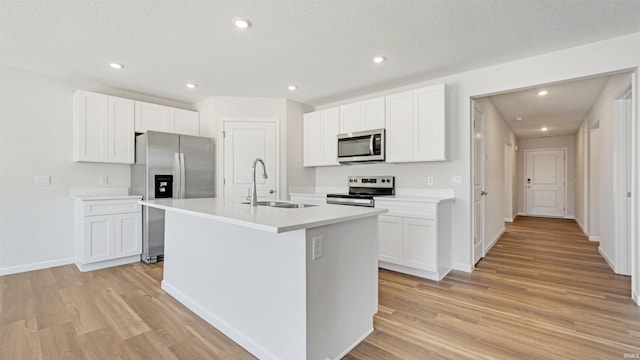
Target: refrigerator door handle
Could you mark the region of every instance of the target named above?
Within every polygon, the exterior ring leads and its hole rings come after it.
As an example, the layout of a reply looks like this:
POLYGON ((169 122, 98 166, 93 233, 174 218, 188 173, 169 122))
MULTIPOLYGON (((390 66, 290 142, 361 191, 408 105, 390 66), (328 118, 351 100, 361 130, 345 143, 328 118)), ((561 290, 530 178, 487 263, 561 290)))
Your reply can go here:
POLYGON ((185 172, 185 160, 184 153, 180 153, 180 198, 185 198, 186 196, 185 172))
POLYGON ((174 168, 175 176, 176 188, 174 194, 174 198, 178 199, 179 198, 181 197, 181 179, 182 179, 181 175, 181 171, 180 158, 179 153, 174 153, 174 168))

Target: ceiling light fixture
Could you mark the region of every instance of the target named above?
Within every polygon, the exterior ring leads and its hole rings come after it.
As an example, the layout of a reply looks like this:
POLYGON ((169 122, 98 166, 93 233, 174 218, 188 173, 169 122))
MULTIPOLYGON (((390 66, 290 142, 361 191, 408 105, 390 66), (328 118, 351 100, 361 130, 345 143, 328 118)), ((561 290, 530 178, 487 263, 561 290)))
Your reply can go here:
POLYGON ((376 63, 381 63, 385 61, 385 57, 381 56, 376 56, 372 58, 373 62, 376 63))
POLYGON ((120 69, 124 68, 124 65, 117 63, 111 63, 109 64, 112 68, 116 69, 120 69))
POLYGON ((187 83, 185 86, 190 89, 194 89, 197 88, 197 85, 193 83, 187 83))
POLYGON ((515 121, 522 121, 523 119, 523 117, 521 116, 519 116, 515 118, 515 121))
POLYGON ((234 18, 233 21, 234 24, 237 28, 242 29, 246 29, 250 27, 251 27, 251 22, 248 20, 244 18, 234 18))
POLYGON ((288 88, 290 91, 295 91, 297 88, 297 86, 295 85, 289 85, 288 88))
POLYGON ((542 90, 537 93, 539 96, 543 96, 548 94, 548 90, 542 90))
POLYGON ((548 129, 547 127, 543 127, 542 126, 541 131, 545 132, 549 130, 548 129))

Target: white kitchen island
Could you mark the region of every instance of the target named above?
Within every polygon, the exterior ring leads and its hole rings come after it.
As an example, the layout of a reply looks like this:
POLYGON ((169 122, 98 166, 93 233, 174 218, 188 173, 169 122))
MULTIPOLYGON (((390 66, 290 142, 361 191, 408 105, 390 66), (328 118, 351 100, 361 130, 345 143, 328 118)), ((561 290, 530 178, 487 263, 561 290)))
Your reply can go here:
POLYGON ((142 205, 165 210, 165 248, 163 289, 259 359, 340 359, 373 331, 373 317, 378 307, 377 216, 387 210, 337 205, 323 205, 301 208, 251 207, 247 204, 209 198, 142 201, 142 205))

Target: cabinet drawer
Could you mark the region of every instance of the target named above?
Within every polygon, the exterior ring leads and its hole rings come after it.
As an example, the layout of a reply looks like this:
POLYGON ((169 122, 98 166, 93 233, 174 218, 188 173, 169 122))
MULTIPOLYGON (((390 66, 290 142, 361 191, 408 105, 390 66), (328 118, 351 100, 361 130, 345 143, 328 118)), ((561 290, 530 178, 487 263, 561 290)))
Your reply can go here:
POLYGON ((88 201, 84 201, 84 216, 89 216, 104 215, 126 213, 138 212, 142 209, 138 203, 138 199, 131 200, 127 199, 120 200, 110 200, 88 201))

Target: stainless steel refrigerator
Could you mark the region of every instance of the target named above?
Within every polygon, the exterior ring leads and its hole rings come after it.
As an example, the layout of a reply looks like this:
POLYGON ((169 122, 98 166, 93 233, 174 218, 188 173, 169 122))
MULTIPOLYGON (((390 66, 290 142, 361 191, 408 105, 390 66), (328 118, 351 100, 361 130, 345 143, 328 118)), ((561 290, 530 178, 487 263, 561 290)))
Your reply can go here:
MULTIPOLYGON (((213 139, 209 138, 150 131, 144 134, 137 135, 135 142, 135 163, 131 169, 131 182, 132 194, 141 196, 146 200, 150 200, 166 198, 197 198, 214 197, 214 146, 213 139)), ((147 263, 153 263, 163 259, 164 255, 164 211, 143 206, 143 246, 141 260, 147 263)))

